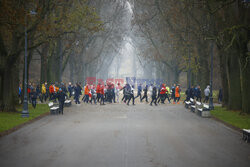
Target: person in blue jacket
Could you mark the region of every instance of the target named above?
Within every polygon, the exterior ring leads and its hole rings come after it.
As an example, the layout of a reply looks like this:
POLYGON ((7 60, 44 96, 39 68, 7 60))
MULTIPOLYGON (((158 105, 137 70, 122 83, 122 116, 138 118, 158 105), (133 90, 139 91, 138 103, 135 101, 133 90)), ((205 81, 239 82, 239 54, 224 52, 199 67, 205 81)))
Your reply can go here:
POLYGON ((134 98, 140 97, 141 100, 141 97, 142 87, 140 83, 137 88, 138 89, 137 96, 134 98))

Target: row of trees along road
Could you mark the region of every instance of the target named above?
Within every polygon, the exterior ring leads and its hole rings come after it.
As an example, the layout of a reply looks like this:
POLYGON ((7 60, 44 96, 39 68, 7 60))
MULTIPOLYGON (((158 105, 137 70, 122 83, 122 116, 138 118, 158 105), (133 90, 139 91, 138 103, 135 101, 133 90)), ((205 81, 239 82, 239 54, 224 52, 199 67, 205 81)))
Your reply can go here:
POLYGON ((249 101, 250 93, 250 39, 250 3, 240 0, 182 0, 178 1, 174 0, 154 0, 150 1, 146 0, 129 0, 133 7, 135 31, 145 38, 149 44, 141 46, 141 50, 148 50, 151 54, 143 54, 143 56, 154 60, 164 64, 168 70, 176 75, 175 80, 177 82, 181 71, 191 71, 191 80, 192 84, 200 84, 203 89, 209 83, 210 77, 210 58, 211 50, 220 61, 220 69, 223 92, 223 105, 232 110, 240 110, 245 113, 250 113, 250 105, 249 101))
POLYGON ((94 8, 89 6, 90 1, 86 0, 55 0, 51 1, 43 0, 26 0, 22 1, 16 0, 0 0, 0 7, 0 71, 0 111, 16 111, 16 104, 18 104, 19 64, 24 51, 25 27, 27 27, 28 39, 28 62, 30 62, 33 54, 36 50, 41 56, 41 81, 60 81, 61 73, 67 62, 74 48, 79 41, 76 40, 85 38, 89 34, 93 34, 102 30, 103 28, 103 24, 96 13, 94 8), (30 15, 30 11, 35 11, 37 15, 30 15))
POLYGON ((239 110, 246 113, 250 113, 250 104, 248 100, 250 93, 250 61, 249 49, 250 23, 249 3, 239 0, 154 0, 150 1, 146 0, 58 0, 49 1, 45 0, 26 0, 22 1, 14 0, 0 0, 0 7, 0 91, 0 111, 15 111, 15 107, 18 102, 19 64, 23 62, 24 42, 24 28, 27 27, 28 37, 28 63, 30 63, 34 53, 38 53, 41 57, 41 82, 47 81, 52 82, 56 81, 60 82, 64 70, 69 64, 70 68, 70 80, 81 81, 88 75, 98 74, 102 77, 106 74, 115 55, 119 53, 123 40, 129 37, 133 46, 138 54, 138 58, 142 63, 147 62, 150 66, 155 67, 159 70, 162 78, 166 77, 166 72, 174 74, 172 80, 177 83, 181 72, 190 72, 191 84, 200 84, 203 89, 210 82, 210 55, 212 50, 216 58, 220 60, 220 71, 224 97, 223 103, 228 109, 239 110), (126 13, 128 13, 128 2, 133 12, 130 24, 126 19, 126 13), (36 15, 29 15, 30 10, 36 11, 36 15), (25 25, 25 16, 28 20, 25 25))

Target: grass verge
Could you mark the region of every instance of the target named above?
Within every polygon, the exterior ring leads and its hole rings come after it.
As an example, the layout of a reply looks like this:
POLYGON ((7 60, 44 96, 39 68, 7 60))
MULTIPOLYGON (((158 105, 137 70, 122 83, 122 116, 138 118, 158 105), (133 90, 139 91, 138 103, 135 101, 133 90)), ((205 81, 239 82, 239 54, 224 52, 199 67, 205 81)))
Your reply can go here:
POLYGON ((18 109, 19 112, 20 110, 20 113, 18 113, 0 112, 0 133, 2 133, 16 127, 26 123, 35 119, 41 116, 42 115, 49 113, 49 108, 47 104, 37 104, 36 109, 34 109, 30 104, 29 107, 29 118, 22 118, 21 115, 22 108, 21 105, 18 109))
POLYGON ((225 109, 227 108, 218 107, 220 106, 215 106, 215 108, 212 112, 211 110, 212 117, 213 116, 218 119, 231 125, 241 129, 250 129, 250 115, 244 114, 240 114, 240 111, 229 111, 225 109))

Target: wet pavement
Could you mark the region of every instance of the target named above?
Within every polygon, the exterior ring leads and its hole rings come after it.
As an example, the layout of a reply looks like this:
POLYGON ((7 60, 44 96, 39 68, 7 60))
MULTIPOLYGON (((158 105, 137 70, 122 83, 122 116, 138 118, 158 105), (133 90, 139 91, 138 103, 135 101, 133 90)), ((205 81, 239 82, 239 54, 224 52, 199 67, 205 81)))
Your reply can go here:
POLYGON ((77 105, 73 104, 70 108, 66 108, 64 115, 57 115, 47 116, 35 122, 25 126, 17 131, 7 136, 0 138, 0 167, 7 167, 23 166, 30 167, 99 167, 192 167, 250 167, 250 144, 245 143, 241 138, 241 134, 210 118, 202 118, 186 110, 182 104, 178 105, 169 104, 157 106, 150 106, 147 104, 138 104, 135 106, 128 106, 124 104, 109 104, 104 106, 83 104, 77 105))

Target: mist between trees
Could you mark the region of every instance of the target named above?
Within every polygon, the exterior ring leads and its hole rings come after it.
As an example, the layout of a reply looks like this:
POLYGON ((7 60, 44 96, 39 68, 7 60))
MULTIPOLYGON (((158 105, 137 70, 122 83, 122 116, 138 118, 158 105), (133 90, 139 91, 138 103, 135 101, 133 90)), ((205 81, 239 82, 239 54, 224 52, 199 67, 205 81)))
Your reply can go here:
POLYGON ((180 83, 187 88, 189 82, 193 85, 200 85, 203 90, 210 82, 210 56, 214 54, 214 87, 223 88, 223 105, 229 109, 238 110, 250 113, 250 104, 248 98, 250 94, 250 63, 250 41, 250 6, 247 1, 237 0, 116 0, 40 0, 36 1, 30 0, 19 1, 15 0, 0 0, 0 7, 0 87, 0 111, 15 111, 18 100, 18 84, 23 81, 24 71, 24 30, 26 25, 28 34, 28 57, 29 81, 35 81, 41 84, 47 81, 48 83, 66 81, 75 82, 79 81, 83 83, 88 76, 104 79, 113 78, 123 78, 130 76, 139 78, 160 79, 170 84, 175 83, 180 83), (30 15, 28 11, 35 11, 37 15, 30 15), (28 20, 25 25, 25 16, 28 20))

